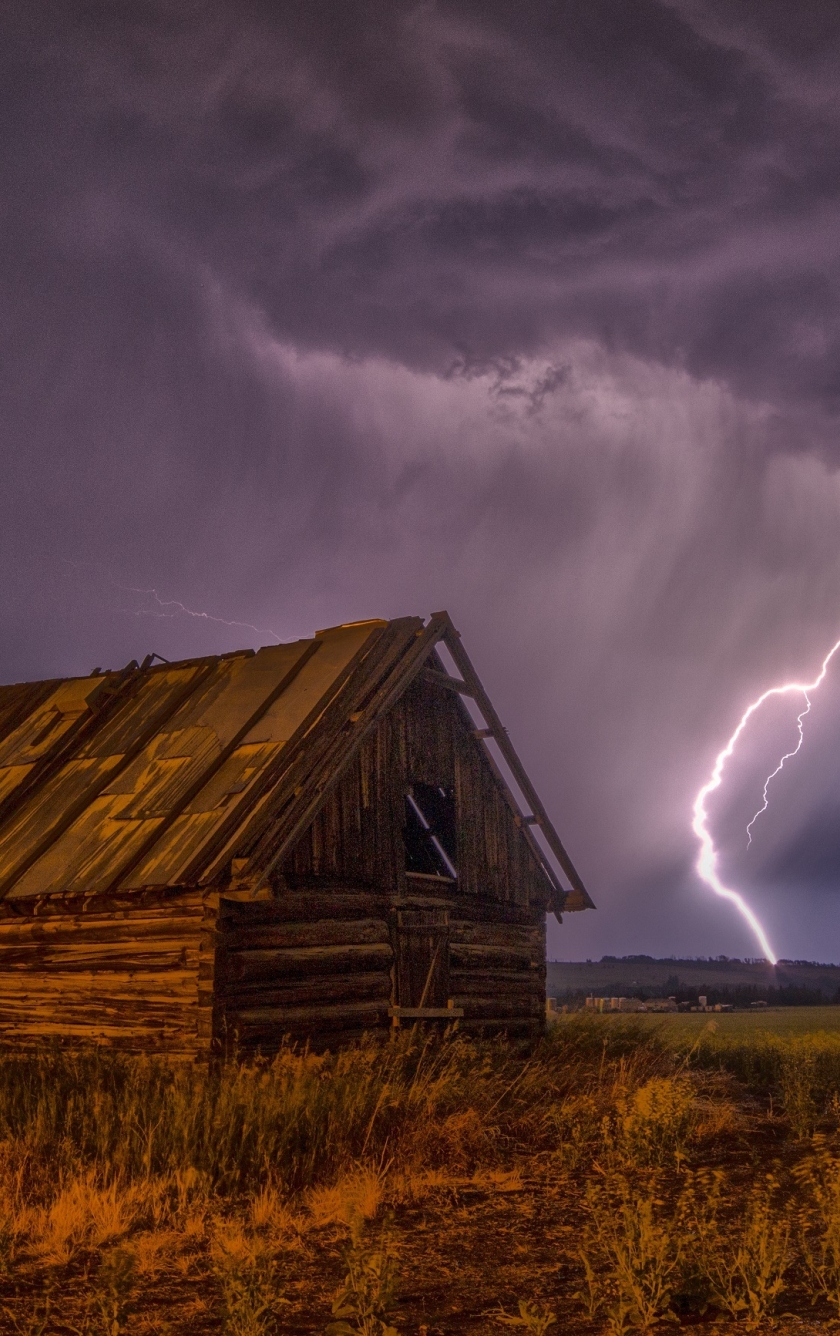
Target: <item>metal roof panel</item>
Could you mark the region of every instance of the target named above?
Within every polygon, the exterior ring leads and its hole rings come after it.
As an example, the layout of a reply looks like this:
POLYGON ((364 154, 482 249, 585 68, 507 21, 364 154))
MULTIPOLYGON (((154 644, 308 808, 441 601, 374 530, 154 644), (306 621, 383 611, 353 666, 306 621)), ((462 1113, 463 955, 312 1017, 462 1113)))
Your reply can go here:
MULTIPOLYGON (((223 656, 150 666, 132 663, 120 673, 0 688, 0 895, 16 899, 54 893, 84 894, 212 882, 235 857, 246 856, 263 877, 316 812, 367 733, 406 689, 443 633, 458 637, 445 614, 435 614, 425 628, 418 618, 356 623, 328 629, 311 639, 223 656)), ((476 679, 473 688, 491 710, 476 679)), ((553 873, 542 867, 553 886, 553 873)))
POLYGON ((221 767, 195 795, 162 837, 122 883, 123 889, 148 885, 177 884, 202 850, 222 828, 236 828, 253 806, 253 797, 267 771, 278 761, 288 741, 308 722, 314 727, 315 719, 328 702, 344 671, 363 647, 381 627, 381 623, 368 623, 319 634, 313 643, 317 650, 309 657, 285 689, 261 715, 221 767))
POLYGON ((168 816, 184 802, 243 728, 247 728, 296 664, 308 652, 310 641, 269 648, 259 654, 208 661, 203 672, 197 667, 153 669, 147 687, 85 750, 100 753, 107 747, 129 747, 149 710, 149 694, 163 695, 171 705, 173 692, 192 681, 193 688, 130 760, 127 750, 119 754, 123 764, 113 764, 114 778, 99 786, 98 794, 18 880, 11 894, 14 898, 58 891, 98 891, 112 885, 162 828, 168 816))

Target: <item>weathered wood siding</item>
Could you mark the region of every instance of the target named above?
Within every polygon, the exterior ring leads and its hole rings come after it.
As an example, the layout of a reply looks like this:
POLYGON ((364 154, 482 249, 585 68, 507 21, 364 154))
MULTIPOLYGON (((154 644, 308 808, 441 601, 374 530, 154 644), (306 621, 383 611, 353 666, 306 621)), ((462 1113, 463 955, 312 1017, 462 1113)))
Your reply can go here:
MULTIPOLYGON (((445 903, 449 905, 449 996, 463 1012, 462 1028, 536 1033, 544 1026, 546 881, 526 843, 462 702, 454 693, 421 679, 411 686, 359 752, 354 763, 284 865, 285 880, 295 889, 294 904, 321 903, 324 886, 346 884, 369 888, 381 897, 377 931, 383 944, 388 930, 395 960, 403 953, 396 905, 445 903), (406 875, 403 839, 404 797, 408 784, 418 782, 454 789, 458 816, 457 882, 434 883, 434 879, 406 875)), ((263 1013, 241 1012, 241 1035, 259 1037, 273 1021, 267 1011, 271 969, 286 970, 291 962, 290 943, 262 962, 263 1013)), ((320 957, 316 954, 295 960, 298 980, 278 1001, 302 997, 304 971, 320 957)), ((304 1011, 286 1012, 291 1032, 302 1032, 308 1022, 304 1011)), ((380 994, 380 1010, 369 1009, 369 1021, 386 1025, 385 992, 380 994)), ((343 916, 347 944, 365 921, 360 914, 353 925, 343 916)), ((328 924, 322 921, 317 930, 326 942, 328 924)), ((319 1027, 326 1022, 326 1013, 313 1013, 319 1027)), ((352 985, 361 988, 362 967, 352 985)), ((401 1001, 395 985, 391 1000, 401 1001)), ((352 1024, 351 1014, 341 1024, 352 1024)), ((361 937, 356 948, 363 953, 361 937)))
POLYGON ((471 903, 465 899, 451 915, 450 984, 453 1004, 465 1011, 461 1025, 464 1030, 506 1029, 511 1032, 533 1034, 542 1031, 545 1014, 545 920, 543 911, 501 906, 476 899, 471 903))
POLYGON ((312 883, 313 879, 392 892, 401 878, 404 862, 402 842, 403 798, 402 770, 392 730, 387 719, 365 741, 345 774, 329 795, 323 807, 285 862, 283 870, 290 885, 312 883))
POLYGON ((193 1054, 208 1046, 210 1034, 209 998, 200 999, 199 980, 202 945, 216 912, 199 891, 121 897, 117 900, 53 897, 16 906, 23 913, 6 910, 0 920, 0 1044, 28 1044, 57 1039, 69 1042, 98 1042, 123 1048, 193 1054))
POLYGON ((275 901, 221 901, 216 952, 216 1025, 220 1045, 227 1050, 272 1052, 286 1036, 328 1046, 389 1024, 393 955, 388 919, 388 898, 350 889, 283 894, 275 901))
POLYGON ((489 764, 483 745, 472 735, 472 724, 458 696, 421 679, 412 684, 359 752, 351 768, 328 797, 320 813, 283 866, 289 884, 309 884, 312 879, 328 879, 379 888, 392 894, 405 892, 404 851, 402 841, 405 790, 412 781, 455 789, 458 817, 458 893, 528 907, 547 904, 545 880, 517 826, 504 793, 489 764))
MULTIPOLYGON (((221 902, 216 953, 216 1027, 220 1046, 227 1050, 274 1052, 285 1037, 310 1040, 318 1046, 333 1046, 367 1031, 390 1027, 389 1006, 396 999, 394 968, 399 948, 399 913, 386 897, 355 890, 310 888, 263 902, 221 902)), ((455 1007, 463 1009, 462 1028, 468 1031, 505 1030, 533 1035, 542 1029, 545 1007, 545 930, 543 913, 471 901, 451 912, 449 939, 448 995, 455 1007)), ((446 1005, 436 997, 428 1005, 446 1005)))

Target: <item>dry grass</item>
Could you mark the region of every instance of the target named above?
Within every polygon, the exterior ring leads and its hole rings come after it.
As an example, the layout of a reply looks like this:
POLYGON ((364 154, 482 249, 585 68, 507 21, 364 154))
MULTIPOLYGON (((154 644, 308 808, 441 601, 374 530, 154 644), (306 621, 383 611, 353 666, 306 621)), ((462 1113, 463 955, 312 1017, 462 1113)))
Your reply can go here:
POLYGON ((529 1054, 506 1042, 431 1041, 404 1034, 386 1045, 367 1042, 332 1056, 285 1051, 273 1063, 213 1072, 97 1053, 0 1057, 0 1333, 33 1336, 199 1336, 262 1336, 331 1330, 334 1336, 482 1335, 508 1326, 531 1332, 629 1333, 689 1322, 709 1331, 811 1330, 807 1323, 840 1319, 840 1047, 832 1040, 703 1034, 681 1052, 648 1027, 572 1017, 529 1054))

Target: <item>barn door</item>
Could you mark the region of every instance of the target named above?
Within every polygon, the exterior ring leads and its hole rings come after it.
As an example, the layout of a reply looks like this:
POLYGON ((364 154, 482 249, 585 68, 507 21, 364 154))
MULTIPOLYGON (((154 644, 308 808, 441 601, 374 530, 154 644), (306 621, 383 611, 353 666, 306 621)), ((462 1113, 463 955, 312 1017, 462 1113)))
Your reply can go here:
POLYGON ((399 909, 397 927, 397 1003, 399 1007, 415 1009, 447 1008, 449 992, 449 917, 448 909, 399 909))

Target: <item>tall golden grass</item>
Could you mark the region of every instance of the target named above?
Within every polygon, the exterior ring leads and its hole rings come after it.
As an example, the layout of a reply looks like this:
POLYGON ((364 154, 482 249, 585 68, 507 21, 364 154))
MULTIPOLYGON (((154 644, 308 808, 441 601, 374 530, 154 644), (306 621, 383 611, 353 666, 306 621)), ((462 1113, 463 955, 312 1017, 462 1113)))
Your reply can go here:
POLYGON ((783 1302, 840 1316, 840 1043, 836 1036, 729 1038, 710 1030, 680 1051, 661 1032, 601 1018, 570 1017, 529 1052, 514 1043, 405 1033, 324 1055, 286 1049, 270 1061, 210 1068, 92 1050, 0 1054, 0 1296, 0 1330, 31 1335, 71 1330, 102 1336, 138 1331, 161 1278, 198 1277, 194 1318, 234 1336, 272 1336, 299 1310, 298 1283, 325 1229, 344 1239, 342 1273, 326 1278, 320 1326, 338 1336, 376 1336, 413 1331, 399 1305, 399 1268, 412 1240, 401 1230, 401 1215, 431 1194, 452 1191, 527 1193, 528 1166, 537 1165, 577 1220, 576 1294, 532 1294, 524 1265, 520 1293, 488 1295, 486 1322, 528 1329, 644 1332, 689 1314, 726 1316, 759 1331, 783 1302), (744 1154, 757 1120, 774 1131, 773 1155, 744 1154), (76 1311, 58 1322, 53 1296, 74 1277, 76 1311))

